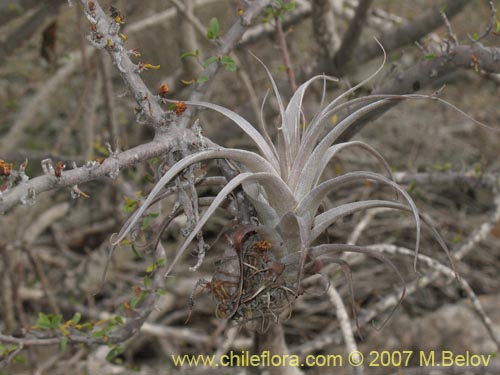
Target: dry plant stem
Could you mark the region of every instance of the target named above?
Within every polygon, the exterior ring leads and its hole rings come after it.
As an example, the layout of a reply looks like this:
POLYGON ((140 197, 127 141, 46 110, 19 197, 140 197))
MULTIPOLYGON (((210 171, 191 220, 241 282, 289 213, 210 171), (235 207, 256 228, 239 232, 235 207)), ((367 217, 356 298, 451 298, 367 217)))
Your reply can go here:
MULTIPOLYGON (((220 40, 218 40, 218 47, 210 54, 213 56, 222 56, 230 54, 240 40, 243 35, 248 28, 258 17, 261 13, 263 9, 271 3, 271 0, 254 0, 245 11, 243 16, 237 20, 220 40)), ((210 85, 212 79, 216 74, 220 68, 220 64, 210 64, 201 74, 209 79, 208 82, 195 84, 193 90, 189 96, 189 101, 199 101, 207 91, 210 85)), ((183 128, 187 127, 192 122, 193 110, 189 107, 179 122, 179 126, 183 128)))
MULTIPOLYGON (((333 285, 328 288, 328 296, 330 301, 336 309, 336 316, 339 321, 340 326, 344 340, 346 348, 346 352, 349 353, 358 352, 358 350, 351 325, 350 319, 345 306, 343 302, 341 297, 333 285)), ((360 375, 364 374, 364 366, 356 366, 358 367, 353 367, 353 371, 356 375, 360 375)), ((357 363, 361 363, 359 356, 353 358, 357 363)))
POLYGON ((103 87, 107 121, 109 127, 110 135, 110 144, 113 151, 118 150, 120 141, 120 132, 118 123, 117 119, 115 103, 115 96, 113 88, 112 76, 110 62, 108 58, 103 54, 101 53, 99 57, 99 64, 104 85, 103 87))
POLYGON ((67 187, 99 179, 105 178, 116 171, 129 167, 146 160, 163 155, 169 151, 175 144, 176 137, 185 137, 185 139, 196 139, 195 135, 188 131, 183 131, 177 130, 172 132, 172 138, 170 142, 167 141, 161 142, 154 141, 143 144, 106 159, 100 164, 96 162, 87 166, 83 166, 75 169, 63 171, 62 176, 58 178, 54 176, 44 175, 29 180, 28 182, 19 184, 9 191, 4 193, 0 200, 0 214, 5 212, 20 202, 22 198, 28 196, 28 190, 33 189, 37 194, 57 188, 67 187))
MULTIPOLYGON (((59 86, 63 84, 69 76, 77 70, 81 65, 83 57, 90 58, 97 49, 87 46, 82 51, 70 53, 66 63, 46 82, 30 100, 11 127, 8 133, 3 136, 0 140, 0 148, 2 152, 7 153, 15 149, 17 144, 22 140, 25 129, 33 124, 39 111, 45 101, 49 99, 59 86)), ((126 32, 132 34, 143 30, 148 27, 154 26, 161 22, 169 21, 175 18, 176 14, 176 9, 170 8, 170 9, 145 19, 129 25, 125 25, 126 32)), ((220 0, 196 0, 194 6, 201 6, 220 0)))
POLYGON ((9 365, 14 358, 19 354, 24 347, 21 343, 15 350, 10 353, 1 361, 0 362, 0 370, 4 368, 9 365))
POLYGON ((14 268, 12 264, 12 260, 10 256, 7 252, 7 248, 4 243, 0 243, 0 252, 2 259, 2 312, 2 316, 5 327, 5 331, 10 334, 14 331, 17 325, 16 320, 16 309, 18 310, 17 314, 22 326, 27 327, 25 324, 24 313, 19 312, 19 305, 16 304, 15 297, 17 290, 14 273, 14 268))
MULTIPOLYGON (((438 4, 422 13, 411 21, 393 29, 387 31, 378 37, 380 42, 388 52, 412 43, 439 27, 444 23, 440 13, 440 9, 446 9, 447 16, 451 18, 460 12, 470 0, 446 0, 438 2, 438 4)), ((371 40, 358 47, 352 55, 358 64, 364 62, 368 61, 377 56, 381 55, 380 47, 375 41, 371 40)), ((350 61, 343 61, 339 68, 347 67, 350 61)))
MULTIPOLYGON (((193 52, 198 48, 195 33, 197 31, 205 36, 206 32, 198 19, 193 14, 193 3, 189 1, 185 2, 182 2, 178 0, 170 0, 175 6, 179 15, 176 20, 177 21, 178 35, 177 42, 180 52, 193 52)), ((183 71, 183 76, 185 80, 195 79, 200 68, 195 59, 189 58, 183 58, 181 60, 183 71)))
POLYGON ((497 10, 494 5, 493 1, 489 1, 490 11, 490 19, 488 24, 484 32, 476 38, 469 37, 472 43, 476 43, 480 41, 486 37, 491 34, 492 31, 495 27, 497 20, 497 10))
POLYGON ((393 175, 396 182, 400 184, 407 184, 414 183, 418 185, 430 185, 432 186, 445 184, 456 185, 482 186, 490 188, 500 188, 500 174, 490 173, 479 174, 475 171, 463 172, 457 172, 450 171, 446 172, 420 172, 416 173, 408 172, 395 172, 393 175))
POLYGON ((33 243, 40 234, 44 232, 44 230, 48 228, 56 221, 64 217, 69 210, 69 204, 65 202, 50 208, 37 218, 27 229, 23 238, 23 250, 26 252, 31 263, 42 284, 42 288, 47 298, 52 311, 56 314, 60 314, 60 309, 53 294, 41 262, 31 249, 33 243))
POLYGON ((377 208, 375 209, 369 210, 359 222, 351 233, 346 243, 350 245, 355 245, 364 231, 370 224, 377 214, 384 212, 389 210, 385 208, 377 208))
MULTIPOLYGON (((197 31, 200 36, 204 38, 206 37, 206 30, 199 19, 193 14, 192 5, 190 2, 184 5, 178 0, 171 0, 171 1, 188 22, 184 22, 179 17, 181 30, 188 23, 190 24, 189 30, 181 31, 182 38, 178 38, 180 49, 183 51, 193 51, 197 49, 196 39, 194 35, 194 31, 197 31)), ((248 73, 244 70, 238 56, 234 53, 229 54, 238 67, 237 72, 243 84, 249 95, 250 103, 256 119, 258 119, 260 115, 260 108, 257 96, 248 73)), ((194 59, 182 59, 184 75, 190 79, 195 78, 197 73, 199 70, 199 66, 194 59)))
MULTIPOLYGON (((68 76, 72 73, 80 66, 81 58, 81 53, 77 52, 69 56, 69 61, 61 68, 56 73, 49 81, 45 82, 42 87, 29 102, 24 108, 10 128, 7 134, 6 134, 0 138, 0 148, 2 152, 7 153, 16 148, 16 145, 22 140, 26 129, 34 122, 39 111, 45 101, 49 99, 51 94, 64 82, 68 76)), ((88 56, 95 50, 91 47, 87 47, 86 52, 88 56)))
MULTIPOLYGON (((471 45, 461 45, 451 49, 449 53, 446 53, 431 60, 422 60, 410 68, 403 72, 397 74, 395 78, 385 83, 373 92, 374 95, 381 94, 408 94, 419 90, 429 85, 444 76, 458 69, 467 69, 483 71, 487 73, 500 73, 500 48, 494 47, 486 47, 478 43, 471 45), (477 58, 478 63, 477 67, 474 61, 477 58)), ((395 102, 391 102, 374 112, 357 123, 346 131, 339 139, 342 142, 349 140, 370 122, 379 117, 393 106, 395 102)))
MULTIPOLYGON (((500 195, 497 194, 495 198, 495 210, 490 219, 484 223, 471 234, 466 242, 456 251, 452 252, 453 259, 457 262, 475 248, 479 243, 487 238, 496 224, 500 219, 500 195)), ((401 290, 396 290, 395 292, 388 295, 367 312, 359 321, 360 327, 363 327, 382 312, 388 310, 398 303, 401 290)), ((340 335, 333 333, 321 335, 311 342, 294 349, 293 352, 302 356, 315 351, 320 350, 340 339, 340 335)), ((439 271, 435 270, 426 275, 422 276, 417 283, 412 283, 406 286, 406 297, 414 293, 414 292, 427 286, 437 279, 441 275, 439 271)), ((450 268, 451 276, 455 279, 455 273, 450 268)), ((413 250, 411 255, 415 256, 413 250)))
POLYGON ((4 38, 4 42, 0 43, 0 66, 4 64, 7 57, 11 55, 17 49, 23 45, 23 43, 30 39, 35 33, 54 18, 58 11, 58 9, 61 4, 61 0, 49 0, 44 4, 30 17, 16 29, 4 38))
MULTIPOLYGON (((494 342, 499 350, 500 348, 500 339, 494 331, 491 319, 487 316, 481 303, 470 286, 463 278, 459 277, 457 280, 462 288, 468 296, 472 303, 474 308, 480 317, 490 337, 494 342)), ((445 276, 452 279, 456 277, 455 272, 450 268, 443 265, 439 262, 427 256, 419 254, 418 256, 419 260, 433 270, 436 271, 445 276)), ((381 244, 379 245, 373 245, 369 247, 385 253, 395 255, 397 254, 414 257, 415 255, 413 250, 388 244, 381 244)))
POLYGON ((54 314, 60 314, 61 311, 58 305, 47 277, 44 269, 40 261, 36 255, 35 256, 29 246, 24 246, 23 249, 26 253, 31 264, 35 272, 41 283, 41 286, 48 301, 49 306, 54 314))
POLYGON ((312 0, 312 10, 311 17, 315 41, 319 48, 320 60, 324 63, 332 59, 340 44, 340 40, 336 28, 336 22, 330 0, 312 0))
POLYGON ((85 31, 84 26, 83 15, 79 7, 74 7, 76 15, 77 24, 78 32, 79 49, 81 54, 81 63, 82 61, 81 67, 83 71, 88 71, 90 67, 88 57, 86 53, 86 49, 87 43, 85 37, 85 31))
MULTIPOLYGON (((206 30, 202 23, 193 13, 194 5, 192 2, 183 2, 179 0, 170 0, 175 6, 177 10, 183 17, 177 17, 178 20, 184 18, 185 23, 191 24, 190 25, 189 33, 193 36, 195 31, 202 36, 206 38, 206 30)), ((189 46, 196 48, 196 43, 188 43, 189 46)), ((194 49, 189 49, 186 51, 194 51, 194 49)), ((183 30, 181 27, 180 31, 182 34, 183 30)), ((180 34, 184 37, 186 35, 180 34)))
POLYGON ((36 238, 44 232, 48 228, 52 225, 58 220, 66 216, 70 208, 69 203, 65 202, 63 203, 57 204, 52 207, 39 216, 26 230, 23 239, 24 245, 31 247, 36 238))
POLYGON ((289 52, 285 36, 281 22, 278 18, 275 18, 275 22, 276 32, 281 53, 284 66, 285 66, 289 84, 293 94, 296 91, 298 86, 296 80, 294 72, 292 63, 289 52))
MULTIPOLYGON (((264 333, 260 334, 256 337, 257 343, 257 353, 262 353, 265 351, 269 351, 271 356, 272 354, 280 355, 288 355, 289 353, 288 348, 285 341, 284 332, 282 324, 278 322, 274 324, 270 324, 269 328, 264 333)), ((304 374, 297 367, 272 366, 268 370, 269 375, 299 375, 304 374)))
POLYGON ((357 6, 354 17, 351 21, 348 28, 344 34, 341 44, 333 59, 334 69, 341 71, 346 61, 348 61, 352 58, 357 45, 360 39, 363 28, 366 23, 366 19, 370 8, 374 0, 359 0, 358 6, 357 6))
POLYGON ((85 107, 83 122, 83 138, 81 142, 82 146, 82 154, 86 160, 90 160, 93 158, 94 150, 94 141, 96 133, 96 127, 98 126, 97 119, 97 112, 101 96, 102 76, 97 70, 96 73, 95 82, 90 96, 88 99, 89 101, 85 107))
MULTIPOLYGON (((34 8, 40 5, 40 0, 15 0, 11 1, 0 1, 0 27, 18 18, 34 12, 34 8)), ((66 0, 59 0, 59 3, 62 3, 66 0)))
POLYGON ((141 114, 146 122, 155 128, 159 128, 166 125, 166 121, 163 117, 165 111, 160 107, 160 103, 157 96, 153 95, 140 76, 141 71, 138 66, 132 62, 125 48, 123 40, 118 34, 117 27, 116 21, 107 16, 97 1, 93 1, 92 11, 89 9, 89 0, 81 0, 85 13, 91 22, 95 22, 96 32, 100 34, 105 43, 101 48, 106 48, 114 63, 118 68, 124 82, 125 82, 133 97, 142 110, 141 114))

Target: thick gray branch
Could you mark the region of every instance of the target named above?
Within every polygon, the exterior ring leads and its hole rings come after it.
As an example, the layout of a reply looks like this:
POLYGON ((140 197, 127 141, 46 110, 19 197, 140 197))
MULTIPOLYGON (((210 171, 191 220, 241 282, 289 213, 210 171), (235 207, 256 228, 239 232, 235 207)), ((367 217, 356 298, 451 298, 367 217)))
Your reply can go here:
POLYGON ((312 13, 311 17, 314 35, 315 40, 319 48, 320 59, 328 60, 332 59, 340 43, 340 40, 335 27, 336 23, 330 0, 312 0, 312 13))
MULTIPOLYGON (((442 77, 458 69, 469 69, 481 71, 488 73, 500 74, 500 48, 494 47, 486 47, 478 43, 471 45, 456 46, 449 53, 439 56, 432 60, 423 60, 401 73, 375 90, 372 94, 407 94, 418 91, 438 80, 442 77)), ((394 105, 395 101, 377 111, 368 118, 358 123, 349 129, 342 137, 344 141, 351 138, 365 126, 370 121, 377 118, 394 105)))
MULTIPOLYGON (((57 188, 72 186, 82 183, 105 178, 116 173, 118 170, 129 167, 146 160, 163 155, 170 150, 173 146, 174 141, 170 142, 157 142, 153 141, 136 147, 104 160, 102 164, 96 163, 93 165, 85 166, 71 170, 63 171, 62 176, 58 178, 54 176, 46 175, 34 178, 24 183, 22 182, 9 191, 5 192, 0 197, 0 213, 4 213, 17 204, 33 190, 37 194, 57 188)), ((186 139, 193 136, 189 133, 183 133, 186 139)), ((183 137, 180 133, 178 136, 183 137)))
POLYGON ((359 3, 356 9, 354 17, 349 25, 349 26, 343 37, 341 45, 334 58, 334 66, 338 72, 341 72, 345 62, 349 61, 351 58, 359 41, 364 24, 365 25, 369 10, 374 0, 359 0, 359 3))
MULTIPOLYGON (((449 19, 460 12, 470 0, 444 0, 435 5, 415 18, 411 21, 400 26, 383 33, 378 39, 387 51, 391 51, 414 42, 441 26, 444 22, 440 12, 444 10, 449 19)), ((364 62, 382 54, 380 47, 374 40, 370 41, 361 45, 356 49, 354 55, 357 63, 364 62)), ((348 63, 348 61, 344 61, 344 65, 348 63)))
MULTIPOLYGON (((230 54, 242 37, 245 32, 261 13, 263 9, 271 3, 271 0, 254 0, 251 4, 245 11, 243 16, 236 22, 232 26, 224 36, 219 41, 218 47, 213 51, 212 56, 222 56, 230 54)), ((216 74, 220 68, 220 64, 214 64, 209 65, 201 74, 209 79, 209 81, 201 84, 196 84, 189 97, 189 101, 200 101, 207 90, 208 90, 210 81, 216 74)), ((183 115, 180 123, 181 127, 185 127, 190 123, 193 112, 189 107, 187 112, 183 115)))

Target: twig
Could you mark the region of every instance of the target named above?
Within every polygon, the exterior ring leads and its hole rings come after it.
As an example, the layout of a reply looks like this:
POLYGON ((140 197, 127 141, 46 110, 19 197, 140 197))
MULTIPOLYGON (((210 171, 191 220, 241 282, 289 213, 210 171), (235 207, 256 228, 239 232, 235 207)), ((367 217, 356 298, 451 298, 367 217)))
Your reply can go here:
MULTIPOLYGON (((457 280, 464 291, 465 291, 472 303, 474 308, 483 322, 484 325, 490 337, 496 345, 499 350, 500 348, 500 338, 497 337, 494 331, 492 322, 485 312, 483 306, 470 286, 463 278, 459 277, 457 280)), ((419 261, 425 264, 431 269, 452 279, 456 277, 455 272, 450 268, 443 265, 439 262, 427 256, 420 254, 418 254, 419 261)), ((385 253, 396 255, 394 254, 401 254, 401 255, 414 257, 415 253, 413 250, 393 245, 386 244, 370 245, 369 247, 385 253)), ((419 287, 421 287, 421 283, 419 280, 419 287)))
MULTIPOLYGON (((201 22, 193 13, 193 4, 190 2, 183 3, 178 0, 169 0, 174 4, 178 11, 192 26, 200 35, 205 36, 206 34, 206 29, 201 22)), ((180 35, 183 37, 185 35, 180 35)), ((191 51, 191 49, 188 50, 191 51)))
MULTIPOLYGON (((210 54, 213 56, 221 56, 228 55, 235 47, 245 32, 260 14, 263 9, 271 3, 271 0, 254 0, 245 10, 243 16, 234 23, 224 36, 220 38, 217 48, 210 54)), ((220 68, 220 64, 209 64, 201 74, 209 79, 208 82, 195 84, 193 90, 189 96, 189 101, 196 101, 200 100, 208 89, 212 79, 216 74, 220 68)), ((179 122, 179 127, 186 128, 190 124, 194 111, 189 107, 179 122)))
POLYGON ((118 150, 120 143, 120 131, 117 119, 115 104, 115 100, 113 86, 112 76, 110 66, 110 61, 101 53, 99 57, 100 68, 103 82, 104 83, 103 87, 106 110, 106 115, 110 133, 110 143, 113 151, 118 150))
POLYGON ((456 46, 458 45, 458 40, 456 35, 453 31, 452 27, 445 12, 441 11, 441 15, 448 32, 448 38, 446 41, 446 47, 447 45, 446 52, 448 53, 456 46))
MULTIPOLYGON (((117 170, 127 168, 146 160, 165 154, 175 145, 174 140, 160 142, 154 141, 143 144, 113 156, 106 159, 100 164, 96 162, 90 162, 85 166, 70 170, 65 170, 59 178, 54 176, 44 175, 31 179, 25 183, 21 183, 10 190, 4 192, 0 199, 0 213, 4 213, 18 203, 28 195, 30 191, 35 191, 37 194, 58 188, 72 186, 74 185, 108 177, 115 174, 117 170)), ((186 130, 180 133, 174 133, 173 137, 182 134, 188 139, 195 140, 199 138, 186 130)))
POLYGON ((23 307, 20 302, 16 303, 17 285, 14 275, 14 271, 10 254, 7 253, 7 248, 5 244, 0 243, 0 254, 2 258, 2 301, 2 315, 5 326, 5 330, 9 333, 14 331, 16 327, 16 311, 22 327, 27 327, 27 323, 24 317, 24 314, 18 309, 23 307))
POLYGON ((124 45, 125 43, 119 32, 120 23, 115 20, 108 17, 99 4, 97 0, 92 1, 93 6, 89 6, 89 0, 81 0, 86 15, 92 25, 93 30, 88 40, 97 48, 107 50, 133 97, 141 109, 140 113, 145 122, 156 129, 169 125, 170 121, 165 115, 165 111, 160 106, 159 98, 150 91, 140 76, 140 73, 145 69, 147 69, 146 65, 136 64, 131 61, 129 54, 124 45))
POLYGON ((388 211, 390 209, 382 208, 378 208, 369 210, 359 222, 351 233, 346 243, 350 245, 355 245, 360 237, 364 231, 370 224, 377 214, 388 211))
POLYGON ((2 40, 6 40, 0 44, 0 65, 4 64, 8 56, 9 56, 25 42, 31 38, 42 26, 48 23, 47 19, 52 19, 57 12, 59 7, 61 4, 61 0, 50 0, 40 7, 36 12, 17 28, 2 40))
MULTIPOLYGON (((484 71, 488 73, 500 73, 500 62, 497 60, 500 55, 500 48, 492 47, 486 47, 478 43, 471 45, 462 45, 456 46, 450 54, 446 53, 431 60, 423 60, 417 63, 405 71, 397 74, 397 77, 385 83, 373 92, 374 95, 381 94, 405 94, 414 92, 420 90, 425 87, 438 80, 442 77, 458 69, 470 69, 476 71, 484 71)), ((342 135, 339 141, 345 141, 350 139, 371 121, 379 117, 393 106, 394 102, 389 104, 376 111, 371 115, 358 122, 342 135)))
MULTIPOLYGON (((440 2, 420 15, 416 17, 411 21, 382 33, 378 38, 380 42, 388 52, 392 51, 405 45, 411 44, 415 41, 426 35, 431 31, 436 29, 443 24, 443 20, 440 14, 440 9, 446 9, 447 17, 452 17, 461 11, 470 0, 445 0, 440 2)), ((375 40, 371 40, 358 46, 352 56, 356 56, 356 65, 366 62, 377 56, 383 54, 378 44, 375 40)), ((342 64, 336 68, 340 69, 349 66, 350 62, 345 60, 337 63, 342 64)), ((318 70, 320 72, 329 72, 332 68, 330 65, 318 70)))
MULTIPOLYGON (((349 316, 346 309, 341 297, 333 285, 330 285, 327 292, 330 300, 336 309, 336 316, 339 321, 340 327, 342 332, 347 353, 358 353, 358 349, 356 343, 349 316)), ((360 375, 364 374, 364 366, 358 366, 353 368, 355 374, 360 375)), ((361 363, 359 355, 353 354, 353 360, 357 363, 361 363)))
POLYGON ((372 4, 373 0, 359 0, 358 6, 356 9, 354 17, 345 33, 340 46, 334 57, 333 62, 334 66, 337 71, 343 71, 342 67, 345 66, 346 62, 350 60, 353 55, 360 38, 363 27, 365 25, 369 10, 372 4))
POLYGON ((293 94, 297 90, 298 86, 296 81, 292 63, 289 52, 284 32, 282 26, 281 22, 278 17, 275 17, 275 26, 279 44, 284 66, 285 66, 289 84, 293 94))
POLYGON ((46 211, 35 220, 26 230, 24 235, 23 240, 25 246, 31 246, 38 236, 41 234, 56 221, 66 216, 69 210, 69 204, 65 202, 53 206, 46 211))
POLYGON ((12 360, 19 354, 24 347, 23 344, 19 344, 17 348, 7 355, 8 356, 1 361, 0 362, 0 370, 4 368, 9 365, 12 360))
POLYGON ((490 11, 491 14, 489 22, 484 32, 476 38, 474 38, 468 34, 467 34, 469 38, 472 43, 477 43, 489 35, 496 25, 497 19, 496 20, 497 10, 494 5, 493 1, 489 1, 490 11))
MULTIPOLYGON (((195 32, 198 32, 204 39, 206 36, 206 30, 197 17, 192 13, 193 5, 190 1, 183 3, 178 0, 169 0, 174 4, 177 9, 177 12, 180 13, 180 17, 177 17, 177 24, 178 32, 177 43, 181 52, 194 52, 197 48, 197 44, 195 32)), ((200 68, 195 59, 187 58, 181 59, 183 71, 183 76, 188 80, 196 78, 200 68)))
MULTIPOLYGON (((451 253, 454 260, 458 261, 464 257, 468 252, 475 248, 478 244, 489 236, 491 231, 495 225, 500 219, 500 196, 495 197, 495 210, 490 220, 484 223, 469 236, 469 240, 462 245, 458 250, 451 253)), ((292 348, 292 353, 303 356, 314 351, 320 350, 331 344, 340 340, 341 336, 336 333, 328 332, 317 337, 312 341, 298 347, 292 348)), ((360 327, 364 326, 382 312, 393 307, 399 302, 400 290, 396 290, 395 292, 390 294, 379 302, 360 318, 359 323, 360 327)), ((425 287, 437 279, 439 275, 439 271, 434 271, 419 278, 418 283, 412 283, 406 286, 406 297, 412 294, 417 290, 425 287)), ((453 270, 449 269, 451 277, 455 278, 455 274, 453 270)), ((416 255, 411 250, 411 256, 416 255)))
POLYGON ((396 182, 400 184, 434 185, 443 185, 441 184, 458 185, 465 184, 471 186, 482 186, 490 188, 500 188, 500 174, 490 173, 477 174, 474 170, 464 172, 456 172, 452 171, 440 172, 419 172, 415 173, 409 172, 395 172, 393 175, 396 182))
POLYGON ((94 146, 97 123, 97 113, 101 98, 102 82, 103 82, 102 75, 99 71, 95 71, 95 80, 90 97, 88 97, 88 102, 85 106, 85 110, 83 118, 83 127, 81 145, 81 152, 86 160, 92 160, 94 153, 94 146))
POLYGON ((312 0, 312 13, 311 18, 313 26, 314 38, 320 49, 319 53, 321 57, 325 62, 332 59, 340 44, 340 40, 336 28, 336 22, 331 2, 330 0, 312 0))

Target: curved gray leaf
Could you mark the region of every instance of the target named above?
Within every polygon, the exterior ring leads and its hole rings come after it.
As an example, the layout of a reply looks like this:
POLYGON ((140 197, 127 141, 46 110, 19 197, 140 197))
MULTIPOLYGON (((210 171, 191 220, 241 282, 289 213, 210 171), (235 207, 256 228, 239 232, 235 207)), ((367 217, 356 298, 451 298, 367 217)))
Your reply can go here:
MULTIPOLYGON (((311 235, 311 241, 313 241, 332 224, 339 219, 345 216, 355 213, 355 212, 372 208, 383 207, 391 208, 401 210, 401 206, 405 206, 398 202, 395 202, 383 200, 365 200, 367 201, 362 201, 345 204, 342 205, 329 210, 324 213, 319 215, 314 219, 314 223, 311 235)), ((419 251, 421 230, 419 214, 414 205, 413 201, 411 201, 411 210, 415 218, 416 224, 416 235, 415 252, 417 256, 419 251)), ((416 260, 415 262, 415 270, 416 268, 416 260)))
POLYGON ((264 172, 260 173, 256 173, 246 172, 248 173, 243 173, 233 178, 217 195, 212 203, 200 218, 194 229, 193 229, 177 252, 174 258, 170 264, 166 272, 165 277, 169 274, 180 259, 187 248, 197 234, 219 206, 233 190, 246 181, 258 181, 269 188, 270 193, 278 191, 282 191, 282 181, 274 174, 264 172), (273 186, 274 183, 280 186, 273 186))
POLYGON ((267 172, 278 176, 274 168, 264 158, 257 154, 252 152, 235 149, 222 149, 218 150, 209 150, 190 155, 175 163, 157 183, 141 206, 136 211, 122 228, 116 239, 111 242, 113 246, 118 245, 128 234, 137 221, 149 206, 153 199, 158 195, 165 185, 169 183, 175 176, 194 163, 211 159, 228 159, 241 162, 253 172, 267 172))

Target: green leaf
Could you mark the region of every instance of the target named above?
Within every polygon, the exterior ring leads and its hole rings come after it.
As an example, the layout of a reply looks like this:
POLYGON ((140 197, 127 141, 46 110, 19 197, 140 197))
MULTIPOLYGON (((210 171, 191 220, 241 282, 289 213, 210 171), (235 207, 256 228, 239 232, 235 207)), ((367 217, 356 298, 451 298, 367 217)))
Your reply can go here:
POLYGON ((26 364, 27 362, 26 358, 23 356, 17 355, 19 356, 15 356, 12 361, 13 364, 26 364))
POLYGON ((166 262, 166 259, 164 258, 158 258, 157 262, 155 263, 159 266, 163 266, 166 262))
POLYGON ((119 326, 120 325, 124 324, 124 321, 122 317, 121 316, 117 316, 114 318, 115 324, 116 322, 119 326))
POLYGON ((144 286, 147 287, 151 286, 151 280, 149 276, 147 275, 145 275, 143 281, 144 286))
POLYGON ((236 71, 237 67, 235 62, 231 57, 226 55, 221 58, 221 62, 228 71, 236 71))
POLYGON ((130 303, 130 306, 132 309, 136 309, 135 308, 140 301, 142 299, 138 296, 133 298, 132 299, 130 303))
POLYGON ((67 337, 63 337, 60 344, 60 348, 61 352, 65 352, 66 350, 67 345, 68 341, 68 338, 67 337))
POLYGON ((500 33, 500 21, 497 20, 496 23, 496 32, 499 33, 500 33))
POLYGON ((199 50, 197 49, 193 52, 186 52, 182 54, 181 53, 180 59, 190 57, 198 58, 199 56, 199 50))
POLYGON ((134 211, 137 207, 138 203, 136 200, 126 197, 125 198, 124 210, 126 213, 130 213, 134 211))
POLYGON ((106 334, 106 330, 103 329, 92 333, 91 336, 96 339, 99 339, 105 336, 106 334))
POLYGON ((141 227, 142 230, 146 230, 148 229, 150 225, 151 219, 150 217, 146 217, 143 222, 142 226, 141 227))
POLYGON ((209 79, 209 77, 205 76, 201 76, 197 78, 197 83, 203 83, 208 81, 209 79))
POLYGON ((290 3, 286 4, 284 4, 283 9, 286 11, 293 11, 295 8, 295 1, 291 1, 290 3))
POLYGON ((73 317, 72 319, 72 323, 74 324, 78 324, 80 322, 81 318, 81 314, 78 312, 76 312, 73 317))
POLYGON ((50 329, 51 327, 51 320, 49 316, 43 313, 39 312, 38 315, 38 319, 36 323, 36 326, 42 329, 50 329))
POLYGON ((218 19, 214 17, 215 18, 211 18, 207 32, 207 38, 210 40, 212 40, 220 38, 220 32, 219 23, 218 19))
POLYGON ((63 316, 60 314, 59 314, 52 317, 50 326, 53 330, 54 329, 58 328, 61 324, 63 316))
POLYGON ((436 58, 437 56, 437 55, 433 53, 429 53, 429 54, 424 55, 424 59, 427 60, 432 60, 436 58))
POLYGON ((214 62, 215 62, 219 59, 215 56, 212 56, 208 58, 204 61, 203 66, 206 68, 207 67, 214 62))
POLYGON ((108 361, 112 361, 118 356, 124 352, 124 347, 118 346, 110 350, 106 356, 106 360, 108 361))
POLYGON ((131 248, 133 253, 136 259, 143 259, 143 257, 133 244, 132 243, 131 248))
POLYGON ((284 64, 280 65, 277 68, 278 71, 281 72, 286 72, 287 70, 287 69, 286 65, 282 65, 284 64))
POLYGON ((472 36, 471 36, 474 41, 478 40, 479 36, 478 33, 473 33, 472 36))
POLYGON ((155 270, 156 266, 156 264, 151 264, 147 266, 146 271, 147 273, 151 273, 155 270))

